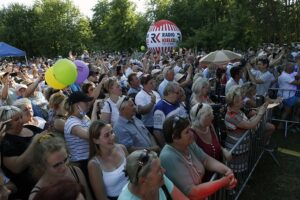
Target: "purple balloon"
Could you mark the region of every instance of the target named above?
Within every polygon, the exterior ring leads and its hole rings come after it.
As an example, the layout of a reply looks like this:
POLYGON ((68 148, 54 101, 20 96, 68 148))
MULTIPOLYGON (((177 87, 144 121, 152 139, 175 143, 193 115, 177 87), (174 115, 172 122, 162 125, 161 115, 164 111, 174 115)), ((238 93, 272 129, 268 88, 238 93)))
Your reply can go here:
POLYGON ((75 82, 79 84, 83 82, 87 79, 89 73, 89 69, 88 67, 83 61, 79 60, 75 60, 74 62, 77 68, 78 75, 77 76, 77 80, 75 82))

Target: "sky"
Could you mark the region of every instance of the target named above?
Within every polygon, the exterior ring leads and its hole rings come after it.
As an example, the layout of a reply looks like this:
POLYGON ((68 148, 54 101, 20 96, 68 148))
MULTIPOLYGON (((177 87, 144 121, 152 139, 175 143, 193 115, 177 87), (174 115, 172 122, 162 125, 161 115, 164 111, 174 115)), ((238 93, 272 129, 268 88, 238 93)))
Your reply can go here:
MULTIPOLYGON (((98 0, 71 0, 73 1, 75 6, 76 6, 80 9, 81 13, 90 18, 92 18, 92 15, 93 13, 91 9, 94 7, 98 0)), ((34 2, 34 0, 0 0, 0 7, 6 6, 12 3, 20 3, 28 6, 32 6, 34 2)), ((137 5, 136 8, 137 11, 144 13, 146 9, 146 0, 130 0, 133 2, 137 5)))

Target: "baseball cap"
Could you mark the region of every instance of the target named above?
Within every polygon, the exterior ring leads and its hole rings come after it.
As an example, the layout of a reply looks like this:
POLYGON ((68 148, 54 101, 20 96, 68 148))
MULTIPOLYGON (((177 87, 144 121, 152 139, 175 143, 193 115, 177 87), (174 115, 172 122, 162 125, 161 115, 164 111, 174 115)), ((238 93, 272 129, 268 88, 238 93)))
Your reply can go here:
POLYGON ((16 91, 18 91, 23 88, 27 89, 28 87, 24 84, 18 84, 16 87, 16 91))
POLYGON ((69 96, 67 101, 68 101, 70 105, 72 105, 79 102, 89 102, 93 100, 95 98, 91 97, 90 97, 84 93, 80 91, 78 91, 71 93, 69 96))

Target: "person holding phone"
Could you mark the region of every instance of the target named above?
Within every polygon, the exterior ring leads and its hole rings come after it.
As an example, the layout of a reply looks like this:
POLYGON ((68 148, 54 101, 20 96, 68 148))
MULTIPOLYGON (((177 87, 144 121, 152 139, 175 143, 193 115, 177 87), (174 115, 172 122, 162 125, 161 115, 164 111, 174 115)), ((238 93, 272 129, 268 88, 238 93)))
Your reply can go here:
POLYGON ((64 136, 66 143, 68 149, 70 154, 70 161, 75 165, 79 167, 88 178, 87 166, 89 155, 89 145, 88 141, 89 139, 88 128, 90 125, 91 121, 86 114, 89 110, 90 105, 91 107, 91 102, 93 101, 93 97, 89 97, 84 93, 79 91, 77 92, 71 93, 67 99, 65 104, 65 108, 68 112, 68 117, 65 123, 64 130, 64 136))

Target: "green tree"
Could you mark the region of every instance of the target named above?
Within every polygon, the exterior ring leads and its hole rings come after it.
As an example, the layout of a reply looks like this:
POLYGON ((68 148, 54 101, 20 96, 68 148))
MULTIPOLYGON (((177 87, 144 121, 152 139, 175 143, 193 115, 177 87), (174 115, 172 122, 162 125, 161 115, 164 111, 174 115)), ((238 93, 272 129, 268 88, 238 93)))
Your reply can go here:
POLYGON ((109 2, 107 1, 99 1, 94 9, 95 13, 94 13, 92 21, 93 27, 95 32, 98 32, 95 39, 96 43, 101 45, 99 48, 107 50, 115 50, 119 51, 126 50, 131 50, 138 47, 141 42, 139 28, 144 26, 143 22, 135 12, 135 8, 133 3, 128 0, 113 0, 109 2))
POLYGON ((20 4, 10 4, 7 8, 3 8, 0 12, 0 40, 8 43, 26 51, 28 55, 35 53, 34 45, 32 41, 33 32, 32 27, 35 22, 35 15, 32 9, 20 4))
POLYGON ((62 55, 66 55, 71 50, 80 51, 87 48, 93 36, 90 25, 89 21, 82 16, 79 11, 72 3, 70 0, 42 0, 40 1, 36 1, 33 7, 35 14, 37 17, 37 22, 35 23, 34 30, 35 45, 41 55, 53 56, 62 55))

